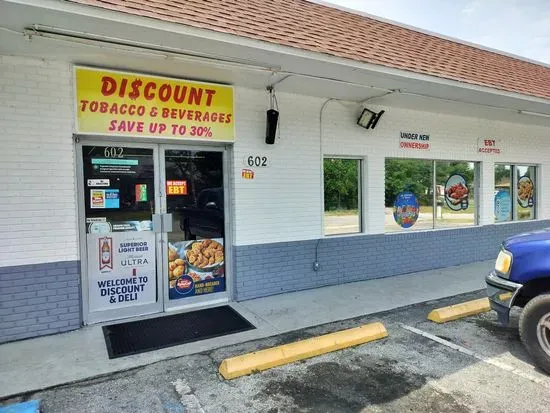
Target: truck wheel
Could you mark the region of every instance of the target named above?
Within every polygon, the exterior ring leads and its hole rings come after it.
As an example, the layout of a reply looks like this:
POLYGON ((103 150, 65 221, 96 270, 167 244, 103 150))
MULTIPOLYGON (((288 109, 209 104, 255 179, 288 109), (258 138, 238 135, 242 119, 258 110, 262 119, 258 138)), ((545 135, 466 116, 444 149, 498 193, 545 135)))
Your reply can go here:
POLYGON ((521 339, 527 350, 534 360, 537 366, 548 374, 550 374, 550 294, 544 294, 536 297, 529 301, 523 310, 520 317, 519 324, 519 331, 521 339))

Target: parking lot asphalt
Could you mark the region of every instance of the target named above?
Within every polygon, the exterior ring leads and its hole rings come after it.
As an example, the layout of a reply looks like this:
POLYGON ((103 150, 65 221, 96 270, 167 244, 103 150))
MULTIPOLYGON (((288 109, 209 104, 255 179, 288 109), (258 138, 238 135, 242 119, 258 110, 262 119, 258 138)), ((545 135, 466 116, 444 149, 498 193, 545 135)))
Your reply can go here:
POLYGON ((100 378, 72 384, 4 401, 0 404, 36 398, 41 399, 43 412, 162 412, 173 413, 216 412, 458 412, 547 412, 550 405, 550 378, 535 368, 520 342, 517 327, 519 312, 514 311, 510 327, 502 327, 497 323, 496 314, 491 312, 444 324, 435 324, 425 319, 431 309, 482 297, 485 291, 481 291, 297 331, 282 335, 161 362, 100 378), (223 380, 216 371, 225 358, 374 321, 383 321, 389 333, 388 338, 229 381, 223 380))

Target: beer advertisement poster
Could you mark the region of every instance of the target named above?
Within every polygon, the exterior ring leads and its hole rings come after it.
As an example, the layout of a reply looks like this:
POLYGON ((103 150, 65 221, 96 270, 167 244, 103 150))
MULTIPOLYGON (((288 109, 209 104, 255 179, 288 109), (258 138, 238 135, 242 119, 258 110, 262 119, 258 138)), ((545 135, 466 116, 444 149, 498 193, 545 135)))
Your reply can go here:
POLYGON ((88 255, 88 282, 90 311, 100 311, 152 303, 156 302, 156 268, 155 245, 155 235, 151 230, 131 233, 124 232, 98 233, 87 233, 88 255))

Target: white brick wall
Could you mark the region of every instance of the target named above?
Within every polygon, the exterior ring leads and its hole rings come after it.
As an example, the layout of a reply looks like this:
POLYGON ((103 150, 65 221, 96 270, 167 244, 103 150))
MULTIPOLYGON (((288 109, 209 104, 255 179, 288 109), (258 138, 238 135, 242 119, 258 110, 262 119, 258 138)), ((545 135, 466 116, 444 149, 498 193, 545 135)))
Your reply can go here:
MULTIPOLYGON (((0 57, 0 212, 0 267, 78 259, 75 193, 74 145, 72 141, 73 109, 72 73, 70 63, 55 62, 9 57, 0 57)), ((280 137, 274 145, 265 145, 265 113, 269 100, 265 91, 236 87, 236 122, 237 138, 234 148, 231 180, 234 238, 236 245, 242 245, 312 239, 322 236, 320 111, 325 99, 282 93, 277 94, 280 112, 280 137), (241 179, 241 170, 245 167, 244 158, 249 155, 269 156, 269 168, 254 168, 256 175, 254 181, 241 179)), ((357 104, 332 101, 327 104, 323 113, 323 154, 328 155, 350 155, 363 157, 365 166, 364 183, 366 232, 382 234, 384 218, 384 158, 390 156, 483 161, 481 178, 484 194, 493 194, 493 161, 542 163, 538 182, 545 182, 544 174, 550 167, 550 128, 538 127, 393 108, 388 108, 376 130, 365 131, 355 124, 360 109, 357 104), (398 148, 398 135, 401 130, 422 131, 430 134, 431 152, 405 151, 398 148), (482 136, 500 138, 505 150, 499 157, 479 155, 476 151, 477 139, 482 136)), ((550 191, 545 191, 543 186, 539 197, 539 218, 550 218, 550 191)), ((484 196, 481 206, 481 223, 492 223, 492 196, 484 196)))
POLYGON ((280 139, 277 138, 274 145, 265 144, 266 112, 268 101, 266 92, 237 88, 236 96, 237 102, 236 118, 237 132, 236 142, 234 146, 234 179, 233 210, 235 218, 234 227, 237 245, 308 239, 319 237, 321 226, 320 173, 319 140, 319 123, 314 121, 319 118, 319 105, 317 99, 293 95, 279 95, 278 100, 280 111, 280 139), (255 176, 254 180, 245 180, 241 178, 241 171, 245 167, 244 158, 249 155, 258 155, 269 156, 269 168, 254 168, 255 176))
MULTIPOLYGON (((377 108, 387 110, 375 130, 365 131, 354 125, 359 111, 339 105, 333 105, 327 117, 327 125, 324 129, 323 144, 325 154, 359 154, 367 158, 367 173, 376 177, 369 178, 369 185, 376 184, 377 196, 371 199, 372 204, 368 210, 368 220, 372 225, 366 229, 371 233, 383 232, 383 193, 384 165, 381 159, 385 157, 401 157, 452 160, 482 161, 481 188, 482 201, 480 217, 480 224, 493 224, 493 197, 494 183, 493 166, 494 162, 526 163, 541 163, 539 182, 545 182, 543 172, 550 164, 550 128, 515 124, 511 123, 393 108, 377 108), (431 151, 406 150, 399 148, 399 131, 425 132, 430 135, 431 151), (500 140, 503 151, 499 156, 477 153, 477 142, 479 137, 495 138, 500 140)), ((539 206, 539 219, 550 218, 550 194, 541 184, 538 196, 539 206)))
MULTIPOLYGON (((550 128, 394 108, 377 108, 387 110, 375 130, 365 130, 355 125, 360 107, 354 103, 330 101, 323 111, 322 145, 324 155, 362 156, 365 166, 365 220, 367 233, 384 233, 384 157, 410 157, 432 159, 482 161, 481 181, 483 198, 480 210, 480 224, 493 224, 493 162, 540 163, 539 182, 543 184, 550 168, 550 128), (424 132, 430 134, 431 151, 405 150, 399 148, 399 131, 424 132), (478 137, 499 138, 504 152, 499 156, 479 154, 477 150, 478 137)), ((236 244, 243 245, 318 238, 322 236, 322 218, 320 162, 320 110, 325 100, 288 94, 279 93, 281 139, 271 146, 265 144, 265 112, 268 102, 266 92, 237 88, 237 140, 235 144, 234 201, 236 244), (272 165, 269 169, 255 168, 256 176, 252 182, 241 179, 243 157, 248 154, 269 155, 272 165)), ((545 190, 545 185, 540 185, 538 194, 539 218, 550 219, 550 191, 545 190)))
POLYGON ((78 259, 77 245, 74 156, 72 139, 73 105, 71 80, 72 72, 69 64, 12 57, 0 56, 0 267, 38 263, 74 260, 78 259))

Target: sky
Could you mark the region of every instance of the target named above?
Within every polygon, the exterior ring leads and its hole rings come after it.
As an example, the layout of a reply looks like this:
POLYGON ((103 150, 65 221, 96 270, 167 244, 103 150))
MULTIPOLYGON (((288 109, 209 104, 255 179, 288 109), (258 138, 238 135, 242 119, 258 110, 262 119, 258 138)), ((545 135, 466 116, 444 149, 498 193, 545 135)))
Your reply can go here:
POLYGON ((427 30, 531 59, 550 64, 550 0, 389 0, 325 0, 331 3, 427 30))

